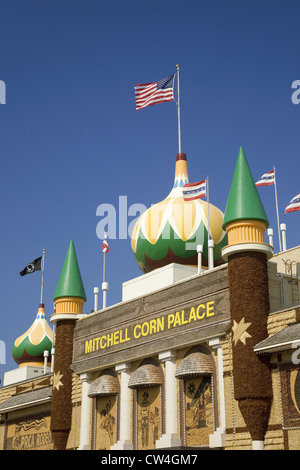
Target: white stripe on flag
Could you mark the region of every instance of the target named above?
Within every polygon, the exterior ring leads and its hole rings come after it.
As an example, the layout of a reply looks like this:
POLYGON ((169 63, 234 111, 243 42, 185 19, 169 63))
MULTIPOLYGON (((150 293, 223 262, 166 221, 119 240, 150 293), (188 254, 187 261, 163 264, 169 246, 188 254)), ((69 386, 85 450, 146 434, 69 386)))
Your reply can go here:
POLYGON ((275 183, 275 172, 273 171, 269 172, 268 172, 262 175, 258 181, 254 184, 258 187, 263 186, 267 186, 271 185, 275 183))
POLYGON ((294 197, 290 202, 285 209, 285 216, 287 213, 294 212, 300 210, 300 193, 294 197))
POLYGON ((204 181, 194 183, 190 183, 183 186, 183 197, 185 201, 194 200, 200 198, 206 197, 206 180, 202 180, 204 181))

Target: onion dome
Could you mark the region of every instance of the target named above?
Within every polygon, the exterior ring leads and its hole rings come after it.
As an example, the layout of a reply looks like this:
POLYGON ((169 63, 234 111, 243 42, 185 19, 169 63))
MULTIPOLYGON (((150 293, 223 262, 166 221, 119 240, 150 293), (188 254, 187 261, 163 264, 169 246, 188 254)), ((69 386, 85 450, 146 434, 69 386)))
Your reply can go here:
POLYGON ((177 263, 192 266, 198 265, 197 245, 203 245, 202 268, 208 268, 208 219, 210 237, 214 242, 214 266, 224 263, 221 254, 221 248, 227 244, 227 236, 222 226, 224 214, 216 207, 209 202, 209 218, 208 214, 208 202, 201 199, 185 201, 182 192, 182 187, 189 183, 186 154, 180 153, 176 158, 174 186, 168 196, 162 201, 150 207, 138 219, 132 232, 131 245, 136 260, 142 271, 146 273, 170 263, 177 263))
POLYGON ((44 304, 40 304, 36 318, 30 328, 22 335, 15 340, 12 349, 12 355, 15 361, 20 367, 30 365, 39 366, 43 366, 44 362, 44 352, 46 349, 49 353, 49 358, 51 353, 53 332, 46 319, 45 316, 44 304))

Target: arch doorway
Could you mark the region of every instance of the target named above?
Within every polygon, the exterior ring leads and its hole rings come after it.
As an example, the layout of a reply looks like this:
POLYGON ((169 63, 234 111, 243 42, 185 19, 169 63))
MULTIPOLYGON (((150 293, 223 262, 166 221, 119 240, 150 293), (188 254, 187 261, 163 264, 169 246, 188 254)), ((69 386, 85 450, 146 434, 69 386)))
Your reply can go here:
POLYGON ((138 450, 147 450, 156 448, 156 441, 161 437, 162 431, 162 417, 163 375, 160 364, 153 359, 144 360, 132 375, 129 381, 129 388, 134 390, 133 428, 134 440, 134 447, 138 450))
POLYGON ((176 373, 176 378, 180 379, 181 413, 181 437, 183 445, 187 447, 205 447, 209 446, 209 435, 214 432, 214 402, 213 389, 214 367, 213 360, 210 353, 199 347, 191 350, 187 353, 177 368, 176 373))

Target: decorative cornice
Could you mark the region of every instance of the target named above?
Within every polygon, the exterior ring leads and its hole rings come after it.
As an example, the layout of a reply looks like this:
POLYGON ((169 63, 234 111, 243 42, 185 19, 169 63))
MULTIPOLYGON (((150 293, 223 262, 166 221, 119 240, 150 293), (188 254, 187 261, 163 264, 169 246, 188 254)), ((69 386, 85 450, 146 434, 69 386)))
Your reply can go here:
POLYGON ((223 259, 227 262, 229 256, 237 253, 248 252, 246 251, 257 252, 262 252, 266 254, 267 255, 267 259, 269 259, 273 257, 273 249, 270 245, 257 243, 242 243, 234 245, 230 246, 227 246, 222 249, 222 255, 223 259))

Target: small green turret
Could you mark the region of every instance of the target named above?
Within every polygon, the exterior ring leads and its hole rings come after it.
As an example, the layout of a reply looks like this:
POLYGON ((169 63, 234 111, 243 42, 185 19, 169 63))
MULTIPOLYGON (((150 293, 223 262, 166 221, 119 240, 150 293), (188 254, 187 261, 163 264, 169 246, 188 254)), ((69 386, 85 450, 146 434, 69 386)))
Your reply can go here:
POLYGON ((53 298, 56 306, 56 312, 51 318, 51 322, 56 324, 56 333, 55 356, 53 380, 53 388, 51 414, 51 430, 55 449, 62 450, 66 449, 69 432, 71 428, 72 406, 71 393, 72 395, 72 373, 71 366, 73 354, 73 339, 75 324, 78 319, 82 317, 83 313, 83 305, 86 300, 86 296, 79 268, 73 241, 71 240, 67 253, 55 293, 53 298))
POLYGON ((78 264, 77 258, 73 241, 71 240, 61 273, 56 289, 53 299, 55 302, 58 298, 69 297, 77 297, 86 300, 86 296, 78 264))
POLYGON ((231 223, 245 220, 260 221, 267 227, 269 226, 269 222, 263 206, 250 170, 243 148, 241 146, 239 152, 233 177, 227 204, 224 217, 223 226, 224 230, 231 223))

